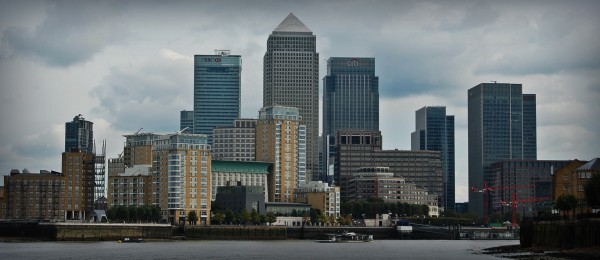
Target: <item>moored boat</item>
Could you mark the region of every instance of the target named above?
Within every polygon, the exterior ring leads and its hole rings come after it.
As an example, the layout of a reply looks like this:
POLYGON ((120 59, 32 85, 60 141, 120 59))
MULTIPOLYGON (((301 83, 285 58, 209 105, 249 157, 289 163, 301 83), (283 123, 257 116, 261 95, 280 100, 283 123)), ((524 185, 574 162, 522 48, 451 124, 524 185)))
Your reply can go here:
POLYGON ((328 238, 324 240, 317 240, 314 242, 327 243, 331 243, 352 242, 372 242, 373 240, 373 235, 363 234, 358 234, 354 232, 352 232, 344 231, 343 233, 339 234, 325 234, 328 238))

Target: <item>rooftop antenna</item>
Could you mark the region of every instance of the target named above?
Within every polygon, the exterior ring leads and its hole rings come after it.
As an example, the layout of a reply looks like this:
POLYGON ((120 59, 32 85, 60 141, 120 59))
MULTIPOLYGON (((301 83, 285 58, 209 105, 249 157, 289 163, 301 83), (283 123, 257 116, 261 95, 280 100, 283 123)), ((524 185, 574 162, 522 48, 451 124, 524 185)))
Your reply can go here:
POLYGON ((230 55, 230 50, 220 49, 215 49, 214 52, 215 50, 215 55, 228 56, 230 55))
POLYGON ((185 127, 185 128, 178 131, 177 130, 177 134, 181 134, 181 133, 189 128, 190 127, 185 127))

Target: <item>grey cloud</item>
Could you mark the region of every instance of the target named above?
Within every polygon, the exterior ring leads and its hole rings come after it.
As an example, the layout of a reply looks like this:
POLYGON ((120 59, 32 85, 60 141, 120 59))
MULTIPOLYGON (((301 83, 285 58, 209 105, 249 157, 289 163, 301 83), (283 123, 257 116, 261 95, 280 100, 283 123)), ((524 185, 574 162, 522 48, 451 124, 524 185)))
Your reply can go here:
POLYGON ((179 111, 186 109, 190 111, 193 97, 192 80, 192 62, 185 60, 172 60, 162 57, 156 57, 125 68, 117 67, 112 69, 109 75, 104 78, 101 83, 90 91, 91 96, 98 99, 100 105, 94 108, 94 112, 108 121, 118 130, 127 131, 135 131, 142 127, 148 131, 177 131, 179 126, 179 111))
POLYGON ((83 4, 78 2, 56 1, 48 4, 46 13, 47 17, 37 26, 33 29, 19 26, 9 26, 2 34, 2 40, 5 44, 4 55, 9 52, 11 56, 31 56, 41 60, 50 66, 66 67, 76 64, 85 62, 109 45, 124 40, 128 33, 126 27, 119 23, 119 19, 124 5, 110 2, 96 2, 83 4))
POLYGON ((512 21, 508 21, 487 39, 485 58, 479 61, 474 71, 476 75, 487 74, 516 75, 545 74, 553 74, 564 71, 571 71, 595 69, 600 68, 600 36, 597 32, 600 18, 597 14, 599 4, 577 5, 553 6, 543 9, 542 15, 532 15, 532 17, 517 17, 512 21))

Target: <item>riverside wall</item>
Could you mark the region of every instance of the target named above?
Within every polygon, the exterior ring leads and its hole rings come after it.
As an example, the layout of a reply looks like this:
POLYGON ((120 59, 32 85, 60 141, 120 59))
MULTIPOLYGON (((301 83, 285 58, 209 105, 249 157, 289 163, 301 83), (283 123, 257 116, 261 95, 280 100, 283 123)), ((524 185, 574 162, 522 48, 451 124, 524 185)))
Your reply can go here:
POLYGON ((70 241, 88 241, 117 240, 127 237, 132 238, 157 239, 172 239, 174 230, 170 225, 150 224, 91 224, 71 223, 49 224, 27 223, 0 223, 0 235, 3 239, 30 240, 47 240, 70 241))
POLYGON ((199 240, 284 240, 288 238, 288 233, 286 227, 266 226, 186 226, 184 229, 184 234, 186 239, 199 240))
POLYGON ((555 248, 568 249, 584 247, 600 246, 600 219, 593 219, 589 220, 567 221, 556 221, 524 222, 521 227, 521 231, 520 242, 522 247, 551 247, 555 248))
POLYGON ((399 239, 398 233, 394 227, 305 227, 267 226, 194 226, 188 225, 179 227, 162 224, 99 224, 65 223, 42 224, 34 223, 0 223, 0 240, 38 240, 61 241, 115 241, 125 238, 164 239, 216 240, 275 240, 298 239, 324 239, 323 234, 334 233, 341 233, 345 231, 374 235, 374 239, 399 239))

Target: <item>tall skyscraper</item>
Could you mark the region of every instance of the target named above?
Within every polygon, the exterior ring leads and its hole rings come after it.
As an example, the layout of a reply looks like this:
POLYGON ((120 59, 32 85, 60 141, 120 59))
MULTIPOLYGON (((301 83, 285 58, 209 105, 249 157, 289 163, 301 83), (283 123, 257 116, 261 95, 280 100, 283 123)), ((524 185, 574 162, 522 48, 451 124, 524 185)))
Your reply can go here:
POLYGON ((270 162, 274 163, 274 169, 268 179, 268 190, 269 202, 295 202, 294 193, 295 189, 301 185, 306 183, 306 126, 300 124, 300 119, 298 109, 291 107, 276 106, 272 107, 263 107, 259 112, 259 118, 256 124, 256 161, 270 162))
MULTIPOLYGON (((375 74, 375 58, 357 58, 331 57, 327 63, 327 76, 324 77, 323 82, 324 89, 323 94, 323 138, 328 138, 323 141, 325 151, 322 151, 323 159, 321 172, 326 173, 329 159, 335 155, 335 135, 338 130, 368 130, 379 131, 379 93, 378 78, 375 74)), ((321 181, 327 181, 326 176, 321 176, 321 181)))
POLYGON ((416 118, 416 129, 411 135, 411 150, 424 150, 441 151, 444 186, 442 200, 439 206, 448 209, 454 209, 455 199, 455 158, 454 125, 454 115, 446 115, 446 107, 442 106, 427 106, 420 109, 415 112, 416 118))
MULTIPOLYGON (((479 189, 483 188, 485 182, 489 186, 492 182, 491 164, 500 161, 521 159, 526 160, 537 160, 536 141, 536 123, 535 94, 522 94, 522 85, 506 83, 482 83, 468 90, 468 132, 469 186, 479 189)), ((483 194, 474 191, 469 189, 469 211, 483 217, 484 207, 483 194)))
POLYGON ((237 55, 230 55, 228 51, 218 51, 217 55, 194 55, 194 123, 193 132, 196 134, 206 134, 208 137, 208 144, 212 144, 212 140, 213 128, 217 126, 230 125, 236 119, 240 117, 241 77, 241 56, 237 55))
POLYGON ((82 152, 89 153, 94 153, 93 123, 89 121, 85 120, 81 114, 75 116, 71 122, 66 122, 65 127, 65 152, 70 152, 75 149, 82 152))
POLYGON ((194 111, 191 111, 184 110, 180 111, 180 129, 178 129, 184 133, 193 133, 194 125, 194 111))
POLYGON ((319 55, 316 51, 316 37, 294 14, 290 13, 275 29, 269 37, 267 43, 267 51, 264 56, 264 75, 263 106, 285 106, 298 108, 302 122, 307 128, 306 150, 307 162, 307 179, 312 180, 318 179, 318 154, 319 118, 319 55))

